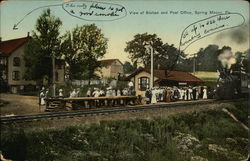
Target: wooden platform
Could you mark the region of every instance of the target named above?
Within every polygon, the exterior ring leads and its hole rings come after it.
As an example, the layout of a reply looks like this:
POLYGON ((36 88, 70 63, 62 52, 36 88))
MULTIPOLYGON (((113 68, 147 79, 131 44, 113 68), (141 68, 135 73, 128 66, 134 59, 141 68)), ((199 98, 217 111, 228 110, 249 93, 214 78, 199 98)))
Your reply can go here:
POLYGON ((136 105, 141 104, 141 100, 136 96, 113 96, 111 97, 83 97, 63 98, 51 98, 45 99, 46 103, 46 111, 50 112, 55 111, 66 110, 70 111, 71 110, 78 110, 95 108, 104 107, 122 106, 131 105, 136 105))

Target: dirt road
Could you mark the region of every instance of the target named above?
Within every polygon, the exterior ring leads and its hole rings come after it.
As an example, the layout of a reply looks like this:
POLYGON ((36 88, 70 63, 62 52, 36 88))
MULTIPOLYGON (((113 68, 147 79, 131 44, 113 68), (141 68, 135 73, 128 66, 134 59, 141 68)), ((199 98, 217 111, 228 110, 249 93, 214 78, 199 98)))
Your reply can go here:
POLYGON ((1 107, 0 108, 0 112, 1 116, 6 115, 13 115, 26 114, 35 113, 39 113, 39 109, 38 100, 39 100, 37 96, 26 96, 14 94, 2 94, 1 92, 0 97, 0 102, 5 101, 8 103, 1 107))

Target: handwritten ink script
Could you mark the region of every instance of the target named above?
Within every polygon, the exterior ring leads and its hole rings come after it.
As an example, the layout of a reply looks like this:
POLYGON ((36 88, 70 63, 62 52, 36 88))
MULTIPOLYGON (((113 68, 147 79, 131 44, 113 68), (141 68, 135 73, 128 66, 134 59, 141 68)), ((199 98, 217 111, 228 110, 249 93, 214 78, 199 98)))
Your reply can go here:
POLYGON ((63 3, 62 8, 69 14, 80 19, 92 21, 110 21, 119 19, 125 17, 127 14, 125 7, 117 4, 109 3, 86 1, 71 1, 73 2, 69 2, 63 3))
POLYGON ((186 27, 182 33, 180 41, 180 50, 184 51, 187 47, 196 41, 200 39, 215 33, 221 31, 235 27, 242 25, 245 21, 244 17, 241 14, 237 13, 230 13, 226 14, 221 14, 210 17, 193 23, 186 27))

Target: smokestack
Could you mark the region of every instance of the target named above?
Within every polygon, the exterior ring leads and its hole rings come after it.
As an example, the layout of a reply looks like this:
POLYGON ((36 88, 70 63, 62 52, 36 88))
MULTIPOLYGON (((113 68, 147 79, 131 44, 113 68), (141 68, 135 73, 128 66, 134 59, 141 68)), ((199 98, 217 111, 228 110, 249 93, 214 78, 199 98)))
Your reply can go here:
POLYGON ((27 32, 27 37, 30 37, 30 32, 27 32))
POLYGON ((0 37, 0 42, 2 42, 2 37, 0 37))

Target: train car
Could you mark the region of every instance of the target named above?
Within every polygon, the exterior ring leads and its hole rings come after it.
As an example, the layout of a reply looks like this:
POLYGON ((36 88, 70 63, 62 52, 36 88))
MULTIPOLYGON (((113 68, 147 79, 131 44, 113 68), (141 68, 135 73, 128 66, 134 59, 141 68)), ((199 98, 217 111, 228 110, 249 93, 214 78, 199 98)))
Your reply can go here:
POLYGON ((241 80, 240 89, 240 93, 245 96, 249 96, 250 92, 250 73, 246 73, 246 74, 241 73, 241 80))
POLYGON ((229 74, 221 73, 220 77, 217 82, 216 94, 216 98, 219 99, 232 99, 244 97, 248 97, 250 92, 250 74, 237 71, 236 71, 229 74))

